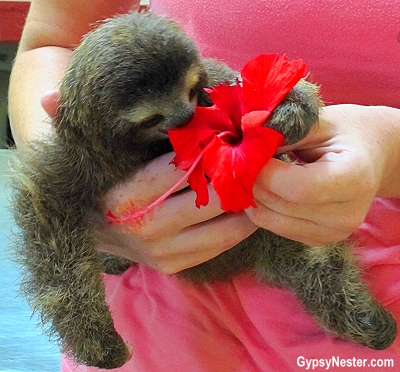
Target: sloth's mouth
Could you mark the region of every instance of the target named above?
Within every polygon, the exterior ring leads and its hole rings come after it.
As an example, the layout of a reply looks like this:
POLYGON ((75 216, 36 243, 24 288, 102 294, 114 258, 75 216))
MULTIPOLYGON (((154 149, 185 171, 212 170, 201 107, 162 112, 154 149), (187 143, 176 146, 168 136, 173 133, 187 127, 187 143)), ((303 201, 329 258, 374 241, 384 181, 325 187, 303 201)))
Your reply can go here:
POLYGON ((168 137, 168 130, 166 129, 161 129, 157 132, 159 133, 159 137, 162 139, 165 139, 163 138, 167 139, 168 137))

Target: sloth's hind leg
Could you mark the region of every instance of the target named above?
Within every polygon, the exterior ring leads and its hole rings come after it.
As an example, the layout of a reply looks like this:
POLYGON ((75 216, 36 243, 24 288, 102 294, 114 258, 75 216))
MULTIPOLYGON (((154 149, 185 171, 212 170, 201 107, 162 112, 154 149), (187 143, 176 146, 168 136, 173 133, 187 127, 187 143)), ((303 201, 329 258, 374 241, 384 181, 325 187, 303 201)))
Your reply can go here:
POLYGON ((271 250, 267 264, 258 263, 258 273, 265 278, 270 278, 275 282, 294 290, 307 309, 326 330, 344 339, 350 340, 373 349, 382 350, 391 345, 397 335, 397 327, 394 319, 378 302, 374 300, 362 281, 359 269, 347 246, 343 243, 339 243, 320 247, 311 247, 279 237, 277 237, 278 244, 275 244, 275 250, 271 250), (263 269, 263 265, 268 269, 263 269))
POLYGON ((376 301, 372 297, 366 288, 361 279, 358 267, 348 252, 349 248, 342 243, 337 245, 318 248, 309 248, 309 260, 305 261, 304 278, 303 284, 298 283, 295 289, 307 308, 326 329, 336 334, 341 338, 350 340, 373 349, 381 350, 387 348, 395 339, 397 332, 396 323, 391 315, 376 301))

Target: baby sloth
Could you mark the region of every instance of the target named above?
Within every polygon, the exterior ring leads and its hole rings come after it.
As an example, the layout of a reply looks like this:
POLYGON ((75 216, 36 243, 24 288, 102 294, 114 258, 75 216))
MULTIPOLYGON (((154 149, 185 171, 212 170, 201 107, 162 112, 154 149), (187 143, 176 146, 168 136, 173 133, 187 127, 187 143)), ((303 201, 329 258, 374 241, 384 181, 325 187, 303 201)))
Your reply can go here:
MULTIPOLYGON (((176 23, 154 15, 133 13, 108 20, 86 36, 76 51, 61 86, 58 112, 48 137, 30 144, 29 150, 20 153, 15 166, 14 192, 14 215, 21 232, 17 244, 17 257, 22 264, 25 275, 22 287, 33 309, 41 314, 41 319, 49 334, 58 338, 63 352, 75 357, 77 362, 108 369, 119 367, 128 361, 131 352, 115 330, 105 298, 102 274, 106 268, 119 263, 119 258, 103 258, 98 255, 95 231, 105 223, 102 216, 104 195, 114 186, 124 181, 150 160, 172 150, 166 131, 183 125, 191 119, 196 105, 211 105, 208 95, 203 89, 224 82, 236 83, 238 74, 212 60, 201 60, 193 42, 176 23)), ((374 349, 383 349, 389 346, 396 336, 396 325, 391 315, 372 298, 361 281, 358 268, 344 243, 312 247, 278 236, 262 228, 230 250, 209 261, 177 274, 195 283, 207 283, 216 280, 227 280, 240 271, 252 269, 262 281, 289 288, 294 291, 317 321, 329 332, 374 349)), ((283 100, 266 124, 283 133, 288 143, 293 143, 303 138, 318 120, 318 112, 321 105, 316 87, 302 79, 283 100)))

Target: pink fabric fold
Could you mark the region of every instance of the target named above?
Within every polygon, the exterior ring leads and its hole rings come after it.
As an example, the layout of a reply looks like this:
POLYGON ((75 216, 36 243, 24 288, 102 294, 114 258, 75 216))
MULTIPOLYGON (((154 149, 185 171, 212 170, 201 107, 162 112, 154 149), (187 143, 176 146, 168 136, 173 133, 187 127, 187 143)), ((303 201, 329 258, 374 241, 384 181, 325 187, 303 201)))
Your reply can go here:
MULTIPOLYGON (((299 371, 306 368, 300 366, 307 360, 330 360, 335 357, 343 363, 366 362, 365 367, 343 367, 344 371, 352 370, 373 371, 395 371, 394 367, 380 368, 367 367, 376 360, 393 360, 395 367, 400 365, 400 338, 388 350, 376 351, 347 342, 326 334, 303 308, 294 294, 287 290, 261 284, 249 273, 239 275, 231 282, 196 286, 172 276, 163 275, 152 269, 139 265, 130 269, 120 276, 105 276, 107 295, 117 329, 134 350, 132 360, 117 371, 124 372, 153 372, 176 371, 205 372, 286 372, 299 371)), ((376 199, 365 222, 351 238, 359 243, 355 250, 365 271, 365 280, 377 299, 389 309, 400 324, 400 218, 400 200, 376 199)), ((77 367, 70 361, 64 358, 62 371, 91 372, 100 370, 81 366, 77 367)))

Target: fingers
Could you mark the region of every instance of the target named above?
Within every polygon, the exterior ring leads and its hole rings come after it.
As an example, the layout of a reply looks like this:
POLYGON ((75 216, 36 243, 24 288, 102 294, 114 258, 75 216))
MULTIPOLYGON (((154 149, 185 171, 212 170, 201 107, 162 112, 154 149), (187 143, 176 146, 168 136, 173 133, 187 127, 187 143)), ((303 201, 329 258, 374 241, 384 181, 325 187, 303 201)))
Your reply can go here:
MULTIPOLYGON (((318 246, 345 239, 360 225, 354 223, 349 217, 349 224, 344 221, 335 221, 331 224, 327 223, 327 218, 324 219, 320 212, 315 215, 310 214, 309 219, 305 218, 292 216, 286 211, 282 212, 282 208, 276 208, 278 211, 268 207, 261 203, 257 203, 257 208, 250 208, 246 210, 247 215, 256 225, 261 226, 279 235, 293 240, 302 242, 311 246, 318 246), (321 219, 324 223, 320 223, 321 219)), ((298 206, 299 211, 308 207, 303 206, 298 206)))
MULTIPOLYGON (((186 175, 186 172, 176 170, 174 165, 169 164, 175 154, 170 153, 162 156, 152 161, 134 176, 123 184, 118 185, 109 191, 105 199, 105 204, 112 213, 118 215, 128 215, 144 209, 161 196, 186 175)), ((222 214, 219 199, 213 189, 209 186, 209 194, 210 200, 208 205, 204 207, 198 208, 195 205, 196 193, 189 188, 185 179, 179 188, 181 192, 176 192, 169 197, 153 210, 148 213, 140 224, 148 225, 147 228, 157 230, 160 223, 164 230, 171 230, 182 229, 193 224, 199 223, 222 214)), ((137 223, 133 219, 132 224, 137 223)))
POLYGON ((376 187, 373 174, 367 157, 347 151, 340 151, 326 153, 317 161, 313 163, 299 165, 286 163, 276 159, 271 159, 265 168, 263 168, 256 180, 256 186, 270 191, 285 200, 302 204, 310 204, 337 203, 344 202, 353 199, 355 193, 363 193, 368 194, 374 191, 376 187))
POLYGON ((137 220, 126 221, 123 225, 124 230, 134 232, 140 235, 141 239, 148 241, 160 240, 166 235, 175 235, 188 228, 202 223, 224 214, 219 205, 219 200, 214 191, 210 187, 210 202, 207 206, 199 208, 195 207, 195 193, 190 190, 179 193, 168 198, 152 211, 149 211, 144 217, 137 220))
POLYGON ((250 235, 258 228, 248 218, 244 212, 235 214, 224 214, 217 217, 189 227, 185 229, 171 241, 170 249, 172 253, 168 260, 160 261, 157 264, 157 268, 163 272, 169 274, 175 273, 184 269, 200 264, 213 258, 225 251, 231 248, 250 235))
MULTIPOLYGON (((176 154, 171 152, 158 157, 150 162, 136 173, 131 179, 131 183, 124 186, 125 187, 130 187, 127 192, 138 196, 138 199, 150 200, 163 194, 168 190, 186 175, 186 172, 177 169, 171 162, 176 154)), ((183 182, 179 189, 182 189, 188 186, 187 182, 183 182)))
POLYGON ((158 219, 162 219, 164 228, 175 228, 183 229, 189 226, 201 223, 208 220, 223 214, 224 212, 220 207, 220 200, 216 193, 210 185, 209 188, 209 201, 208 205, 197 208, 195 204, 196 195, 195 192, 189 189, 171 196, 162 203, 158 209, 154 211, 153 218, 156 225, 158 219))
MULTIPOLYGON (((195 206, 195 192, 187 188, 171 195, 141 221, 114 225, 105 225, 97 234, 100 250, 119 255, 134 261, 143 263, 167 274, 174 273, 206 261, 216 256, 235 245, 248 236, 257 229, 244 212, 236 214, 226 214, 221 210, 219 198, 210 185, 209 190, 210 201, 207 206, 199 208, 195 206)), ((105 208, 118 212, 133 204, 137 207, 143 208, 181 179, 184 172, 176 171, 174 166, 169 165, 174 154, 167 154, 151 162, 123 185, 118 185, 109 192, 105 199, 105 208)), ((187 187, 186 181, 181 187, 187 187)))
POLYGON ((285 163, 273 158, 262 171, 257 180, 253 190, 258 208, 250 208, 245 211, 254 223, 279 235, 311 245, 319 245, 345 239, 363 222, 376 191, 370 172, 365 160, 348 151, 326 153, 315 163, 300 165, 285 163))
POLYGON ((189 226, 182 230, 164 231, 162 223, 157 226, 162 230, 162 234, 157 231, 143 227, 138 230, 130 231, 119 225, 107 226, 97 233, 100 250, 121 256, 154 268, 166 274, 172 274, 211 259, 237 244, 254 232, 258 228, 248 218, 244 212, 236 214, 224 214, 201 223, 189 226))
MULTIPOLYGON (((174 153, 168 153, 155 159, 150 162, 131 177, 127 178, 125 182, 117 185, 110 190, 106 196, 104 201, 108 208, 112 210, 119 210, 123 209, 123 204, 130 201, 138 208, 143 208, 147 206, 161 195, 163 194, 179 181, 186 173, 176 169, 174 165, 170 164, 174 156, 174 153)), ((185 181, 180 188, 188 187, 185 181)))
POLYGON ((304 222, 308 221, 313 224, 317 224, 332 230, 341 230, 343 236, 340 238, 345 238, 361 224, 368 210, 368 202, 364 208, 365 200, 363 196, 359 199, 351 199, 343 201, 335 202, 317 203, 319 204, 290 202, 268 191, 255 187, 254 194, 258 204, 258 209, 252 212, 252 216, 256 217, 263 213, 270 213, 274 212, 281 215, 281 219, 286 217, 292 219, 298 219, 304 222))

